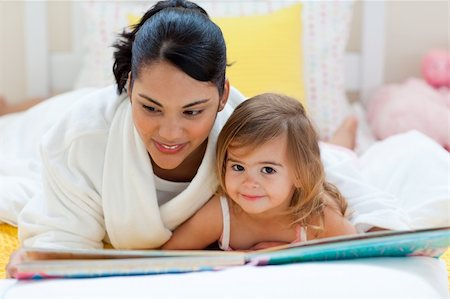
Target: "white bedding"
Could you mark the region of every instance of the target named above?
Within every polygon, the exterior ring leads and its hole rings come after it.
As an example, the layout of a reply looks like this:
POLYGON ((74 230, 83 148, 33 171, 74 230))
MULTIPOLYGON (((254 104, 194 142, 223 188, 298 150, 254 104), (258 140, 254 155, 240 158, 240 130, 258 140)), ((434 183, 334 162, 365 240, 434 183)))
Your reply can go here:
MULTIPOLYGON (((161 298, 320 298, 328 297, 341 298, 448 298, 447 272, 442 261, 424 257, 405 258, 382 258, 263 267, 246 266, 222 271, 184 274, 69 280, 53 280, 22 282, 14 280, 0 280, 0 298, 140 298, 144 297, 161 298)), ((378 187, 402 196, 401 206, 407 210, 418 227, 437 225, 448 225, 449 197, 450 155, 423 135, 414 132, 405 135, 402 139, 389 139, 384 141, 384 146, 371 147, 360 160, 364 174, 378 187), (392 169, 388 176, 385 169, 392 169), (401 159, 409 155, 414 155, 408 159, 401 159)), ((0 218, 13 224, 18 211, 23 204, 20 200, 20 192, 33 192, 36 181, 34 176, 39 174, 39 165, 35 152, 39 137, 60 113, 87 91, 81 90, 59 100, 55 98, 24 113, 0 118, 0 191, 0 218), (21 159, 28 157, 22 164, 14 164, 14 157, 21 159), (2 172, 9 173, 14 171, 15 176, 2 176, 2 172), (32 130, 24 130, 31 122, 33 123, 32 130), (10 193, 10 198, 6 197, 6 191, 10 193)))
POLYGON ((0 280, 0 297, 4 299, 23 298, 43 298, 47 299, 80 298, 191 298, 199 299, 204 298, 340 298, 448 298, 447 274, 443 262, 437 259, 426 257, 409 257, 407 258, 376 258, 344 261, 304 263, 280 266, 271 266, 263 267, 245 266, 214 272, 201 272, 195 273, 85 279, 47 280, 18 282, 14 280, 0 280))
MULTIPOLYGON (((71 280, 54 280, 23 282, 12 280, 0 280, 0 298, 140 298, 144 297, 161 298, 239 298, 243 297, 256 298, 320 298, 328 297, 355 298, 367 297, 376 298, 448 298, 447 273, 443 262, 433 258, 415 257, 413 258, 381 258, 334 262, 312 263, 267 267, 254 267, 248 266, 222 271, 184 274, 71 280)), ((450 155, 421 134, 412 132, 406 135, 399 144, 399 139, 389 139, 383 142, 391 146, 371 147, 359 162, 365 165, 363 174, 372 178, 372 183, 395 194, 403 194, 402 207, 407 209, 419 227, 435 225, 448 225, 449 197, 449 175, 450 155), (401 159, 402 157, 418 154, 417 158, 401 159), (392 173, 386 174, 386 169, 392 169, 392 173), (426 152, 434 152, 428 156, 426 152), (430 187, 423 189, 419 186, 430 187)), ((0 119, 0 128, 2 132, 0 139, 0 187, 11 187, 11 195, 20 190, 33 190, 31 174, 29 189, 12 184, 15 180, 17 184, 27 184, 27 179, 20 179, 20 174, 23 169, 32 174, 38 173, 38 169, 34 169, 36 157, 31 153, 37 144, 39 133, 53 123, 56 113, 48 113, 48 107, 38 106, 25 113, 0 119), (1 171, 7 170, 16 149, 22 158, 28 156, 28 162, 15 169, 17 177, 1 176, 1 171), (22 126, 26 124, 33 121, 33 133, 38 135, 29 136, 32 132, 23 130, 22 126)), ((66 109, 83 91, 77 91, 74 95, 56 103, 51 100, 44 104, 58 109, 66 109)), ((0 211, 14 216, 22 203, 8 204, 8 200, 0 200, 0 211)), ((7 222, 14 222, 14 217, 10 217, 7 222)))

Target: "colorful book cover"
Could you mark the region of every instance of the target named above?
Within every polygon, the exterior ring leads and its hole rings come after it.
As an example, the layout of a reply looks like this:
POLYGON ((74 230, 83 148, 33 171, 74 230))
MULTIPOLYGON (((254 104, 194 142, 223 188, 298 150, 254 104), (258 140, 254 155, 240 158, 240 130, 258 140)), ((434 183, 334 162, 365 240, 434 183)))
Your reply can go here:
POLYGON ((23 261, 17 267, 17 279, 53 278, 81 278, 113 276, 155 274, 218 270, 224 268, 249 264, 258 266, 304 262, 377 257, 425 256, 438 257, 450 246, 450 227, 435 228, 409 231, 386 231, 367 233, 356 235, 322 239, 274 247, 268 249, 249 252, 227 252, 215 250, 180 250, 176 251, 160 250, 59 250, 32 248, 25 249, 26 254, 23 261))
POLYGON ((260 265, 269 264, 279 264, 294 263, 312 261, 320 261, 361 258, 378 257, 427 256, 438 257, 445 252, 450 245, 450 227, 443 227, 410 231, 383 231, 363 234, 347 237, 339 237, 324 239, 319 239, 308 242, 292 244, 252 253, 247 254, 247 261, 260 265))

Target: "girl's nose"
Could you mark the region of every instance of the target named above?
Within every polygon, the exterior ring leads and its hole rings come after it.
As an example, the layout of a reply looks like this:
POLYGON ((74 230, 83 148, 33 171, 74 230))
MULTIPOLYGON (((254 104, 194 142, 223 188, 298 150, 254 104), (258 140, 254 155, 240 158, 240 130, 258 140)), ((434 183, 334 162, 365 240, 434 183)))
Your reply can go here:
POLYGON ((255 177, 251 175, 247 175, 244 181, 244 186, 245 186, 249 188, 256 188, 260 185, 259 184, 256 178, 253 178, 255 177))

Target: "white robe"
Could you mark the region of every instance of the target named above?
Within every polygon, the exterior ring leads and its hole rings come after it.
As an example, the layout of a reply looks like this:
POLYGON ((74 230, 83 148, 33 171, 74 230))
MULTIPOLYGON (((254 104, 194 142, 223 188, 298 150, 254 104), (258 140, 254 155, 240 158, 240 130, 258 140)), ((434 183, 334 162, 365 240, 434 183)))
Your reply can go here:
POLYGON ((41 153, 43 172, 43 190, 35 195, 19 217, 19 236, 26 246, 44 246, 97 248, 102 246, 103 239, 109 242, 116 248, 150 248, 159 246, 169 239, 172 230, 187 219, 207 201, 215 191, 217 184, 214 174, 214 157, 215 143, 220 130, 237 103, 232 101, 218 114, 209 138, 205 156, 195 177, 184 191, 168 202, 159 207, 157 200, 152 168, 146 149, 135 128, 131 116, 131 107, 128 97, 115 95, 115 87, 110 87, 88 95, 73 106, 44 137, 41 146, 41 153))
MULTIPOLYGON (((31 200, 24 195, 19 203, 16 199, 3 199, 0 185, 0 217, 12 223, 20 210, 19 225, 19 236, 24 246, 56 247, 101 248, 103 241, 109 242, 116 248, 151 248, 160 246, 170 237, 171 231, 188 218, 210 198, 217 186, 213 166, 215 141, 218 133, 236 105, 242 98, 236 95, 218 115, 210 136, 206 153, 198 172, 189 186, 176 197, 159 207, 154 186, 152 167, 145 148, 134 127, 131 117, 129 99, 125 96, 116 96, 114 86, 90 93, 75 102, 74 92, 60 97, 59 102, 71 103, 71 107, 44 136, 40 149, 42 163, 38 162, 36 168, 42 168, 42 187, 39 182, 40 176, 36 175, 28 195, 34 195, 31 200), (2 213, 2 206, 16 205, 15 210, 2 213), (27 202, 26 206, 22 211, 22 205, 27 202)), ((395 197, 378 189, 364 179, 358 168, 356 157, 341 149, 321 144, 322 158, 328 180, 336 185, 347 199, 353 212, 351 220, 361 232, 373 226, 379 226, 392 229, 410 229, 411 221, 400 207, 400 201, 395 197)), ((388 176, 391 165, 385 165, 384 170, 388 176)), ((22 188, 16 188, 20 194, 22 188)))

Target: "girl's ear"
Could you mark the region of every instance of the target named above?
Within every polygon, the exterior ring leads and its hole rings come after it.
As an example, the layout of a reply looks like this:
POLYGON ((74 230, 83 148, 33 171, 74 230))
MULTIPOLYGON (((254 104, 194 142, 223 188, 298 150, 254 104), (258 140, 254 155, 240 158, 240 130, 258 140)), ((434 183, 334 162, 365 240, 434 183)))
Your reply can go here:
POLYGON ((230 85, 228 79, 225 79, 224 87, 224 91, 222 96, 219 102, 219 106, 218 111, 222 111, 226 104, 229 96, 230 89, 230 85))
POLYGON ((127 85, 126 90, 127 90, 127 94, 131 102, 131 72, 128 73, 127 85))

